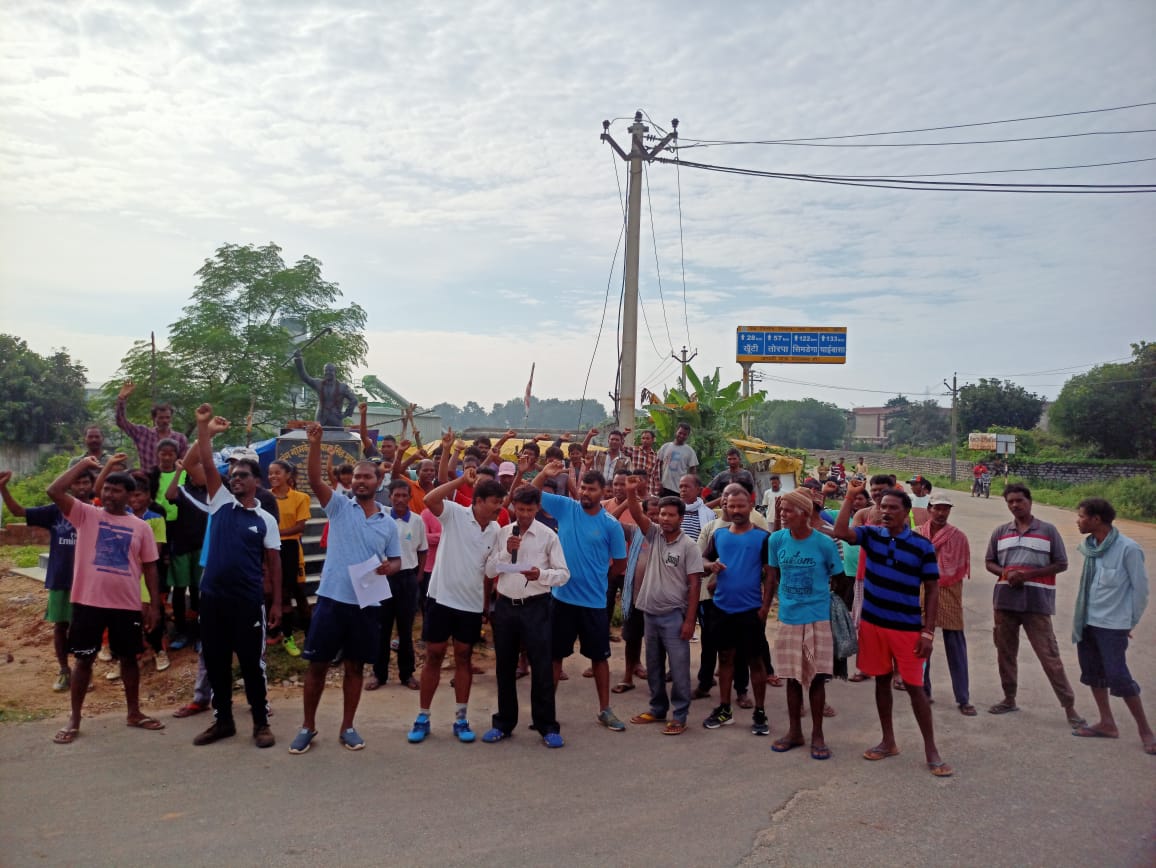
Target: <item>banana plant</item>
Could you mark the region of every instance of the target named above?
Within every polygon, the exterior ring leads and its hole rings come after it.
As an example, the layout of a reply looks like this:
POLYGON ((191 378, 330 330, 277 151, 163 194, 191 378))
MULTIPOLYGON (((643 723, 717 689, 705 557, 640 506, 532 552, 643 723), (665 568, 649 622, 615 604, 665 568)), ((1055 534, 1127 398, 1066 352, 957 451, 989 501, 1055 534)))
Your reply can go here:
POLYGON ((725 454, 730 445, 727 437, 742 435, 742 416, 764 401, 765 393, 761 391, 743 398, 741 380, 722 385, 718 367, 711 376, 701 377, 688 364, 684 383, 666 390, 661 401, 652 396, 652 403, 643 407, 647 415, 640 418, 640 430, 649 428, 655 432, 656 444, 671 442, 678 424, 685 422, 691 426, 691 443, 699 458, 701 475, 713 474, 725 466, 725 454), (648 424, 643 422, 643 418, 648 418, 648 424))

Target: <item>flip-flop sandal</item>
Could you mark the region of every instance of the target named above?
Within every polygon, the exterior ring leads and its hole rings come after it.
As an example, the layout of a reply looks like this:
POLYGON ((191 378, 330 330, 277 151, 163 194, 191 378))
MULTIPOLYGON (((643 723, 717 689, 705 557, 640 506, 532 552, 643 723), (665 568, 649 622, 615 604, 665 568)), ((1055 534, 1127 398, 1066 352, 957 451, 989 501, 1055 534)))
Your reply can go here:
POLYGON ((819 760, 826 760, 830 758, 831 754, 829 747, 823 746, 812 746, 810 749, 810 755, 812 759, 819 760))
POLYGON ((1013 703, 1009 703, 1006 701, 1002 701, 988 708, 988 713, 995 715, 1000 715, 1019 711, 1019 707, 1013 703))
POLYGON ((57 744, 70 744, 75 740, 79 733, 79 728, 65 728, 58 731, 53 738, 53 742, 57 744))
POLYGON ((517 669, 515 673, 516 679, 520 679, 525 677, 529 675, 529 670, 523 669, 517 669))
POLYGON ((965 716, 976 716, 978 712, 973 705, 967 704, 959 706, 960 713, 965 716))
POLYGON ((1070 727, 1075 728, 1085 727, 1088 725, 1086 719, 1078 716, 1068 717, 1067 721, 1070 727))
POLYGON ((645 667, 641 666, 636 666, 633 671, 634 677, 646 680, 648 677, 647 671, 645 667))
POLYGON ((900 755, 900 750, 897 748, 891 751, 883 750, 878 747, 874 747, 867 750, 863 753, 863 757, 870 761, 877 761, 900 755))
POLYGON ((148 716, 145 716, 136 721, 126 721, 126 725, 132 728, 138 728, 150 731, 157 731, 165 728, 165 723, 148 716))
POLYGON ((782 678, 777 675, 769 675, 767 678, 767 685, 774 687, 782 687, 782 678))
POLYGON ((904 682, 897 679, 893 681, 892 686, 895 691, 906 691, 906 686, 904 682))
POLYGON ((828 704, 825 704, 822 713, 824 717, 832 718, 837 716, 837 711, 833 707, 828 704))
POLYGON ((1071 734, 1076 737, 1091 738, 1102 738, 1115 739, 1119 738, 1118 734, 1109 734, 1089 726, 1078 726, 1073 728, 1071 734))
POLYGON ((772 751, 780 753, 787 752, 795 748, 804 746, 805 741, 793 741, 786 737, 774 740, 771 746, 772 751))
POLYGON ((1143 747, 1145 753, 1149 755, 1156 755, 1156 742, 1145 744, 1143 747))
POLYGON ((610 692, 617 694, 621 694, 629 691, 635 689, 636 685, 632 683, 621 682, 612 687, 610 692))
POLYGON ((570 676, 563 670, 560 674, 558 680, 561 681, 570 680, 570 676))
POLYGON ((929 770, 933 776, 943 778, 953 776, 953 769, 947 763, 943 762, 932 763, 930 761, 927 765, 929 770))
POLYGON ((737 699, 736 703, 738 707, 745 709, 749 709, 754 707, 754 700, 748 695, 744 694, 737 699))
POLYGON ((869 680, 869 676, 866 675, 860 672, 856 672, 855 674, 848 679, 848 681, 854 683, 858 683, 863 682, 869 680))
POLYGON ((594 674, 591 666, 582 672, 582 677, 587 678, 593 678, 594 674))

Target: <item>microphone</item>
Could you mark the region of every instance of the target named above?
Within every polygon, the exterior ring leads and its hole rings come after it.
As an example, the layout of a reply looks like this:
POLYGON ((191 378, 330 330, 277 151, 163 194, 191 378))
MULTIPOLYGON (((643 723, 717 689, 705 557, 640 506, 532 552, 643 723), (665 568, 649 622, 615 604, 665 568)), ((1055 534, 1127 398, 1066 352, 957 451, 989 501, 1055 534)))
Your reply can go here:
MULTIPOLYGON (((513 527, 512 534, 515 537, 520 537, 521 534, 520 525, 515 522, 513 527)), ((512 551, 511 563, 516 564, 518 557, 518 550, 512 551)))

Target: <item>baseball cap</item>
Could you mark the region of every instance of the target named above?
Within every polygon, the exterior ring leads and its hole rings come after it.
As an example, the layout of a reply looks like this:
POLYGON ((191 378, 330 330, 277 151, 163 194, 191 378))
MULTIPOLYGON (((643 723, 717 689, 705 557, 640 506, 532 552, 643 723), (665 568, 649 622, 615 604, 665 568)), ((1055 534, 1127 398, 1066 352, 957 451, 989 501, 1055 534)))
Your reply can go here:
POLYGON ((259 457, 255 450, 247 447, 236 447, 228 457, 228 461, 244 459, 248 459, 259 462, 259 457))
POLYGON ((512 462, 507 461, 501 463, 499 466, 497 476, 515 476, 517 473, 517 466, 512 462))
POLYGON ((922 483, 925 481, 923 475, 917 475, 907 480, 908 484, 922 483))
POLYGON ((929 498, 928 505, 931 506, 941 505, 954 506, 953 502, 947 495, 940 493, 936 493, 929 498))

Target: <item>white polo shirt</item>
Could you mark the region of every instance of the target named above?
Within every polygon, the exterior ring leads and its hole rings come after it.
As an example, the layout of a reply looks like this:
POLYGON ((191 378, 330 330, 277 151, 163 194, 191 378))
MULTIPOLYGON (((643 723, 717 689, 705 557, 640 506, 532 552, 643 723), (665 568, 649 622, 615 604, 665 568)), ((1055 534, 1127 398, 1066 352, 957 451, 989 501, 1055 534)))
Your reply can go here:
POLYGON ((418 562, 418 554, 428 550, 428 546, 424 522, 419 515, 409 510, 404 518, 397 515, 391 507, 390 514, 396 524, 401 550, 401 569, 406 570, 416 569, 418 562))
POLYGON ((439 519, 442 525, 442 534, 438 547, 436 560, 429 584, 428 595, 438 603, 461 611, 481 613, 484 609, 484 572, 486 561, 497 540, 500 526, 493 520, 483 529, 474 516, 473 507, 466 507, 446 499, 439 519))

